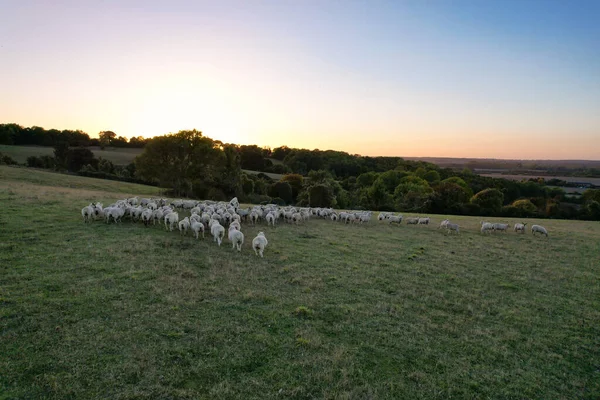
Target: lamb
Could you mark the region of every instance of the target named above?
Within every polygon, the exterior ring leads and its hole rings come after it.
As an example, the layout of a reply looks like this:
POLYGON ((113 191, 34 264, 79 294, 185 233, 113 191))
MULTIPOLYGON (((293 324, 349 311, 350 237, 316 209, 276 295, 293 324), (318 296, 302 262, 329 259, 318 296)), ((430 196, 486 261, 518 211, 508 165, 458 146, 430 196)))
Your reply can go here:
POLYGON ((252 246, 254 250, 256 255, 260 255, 260 257, 263 257, 263 253, 266 246, 267 246, 268 242, 263 232, 259 232, 257 236, 253 239, 252 244, 252 246))
POLYGON ((164 217, 165 225, 165 229, 171 231, 173 231, 173 226, 179 222, 178 212, 172 212, 167 214, 164 217))
POLYGON ((495 231, 499 231, 506 232, 509 226, 509 224, 499 223, 494 223, 493 226, 493 230, 495 231))
POLYGON ((528 224, 526 223, 515 223, 514 226, 514 232, 521 232, 523 235, 525 232, 525 226, 528 224))
POLYGON ((204 235, 204 231, 205 229, 203 223, 193 220, 191 223, 191 230, 194 234, 196 239, 200 238, 199 237, 199 233, 201 230, 203 238, 205 237, 204 235))
POLYGON ((224 237, 225 228, 217 221, 216 220, 212 220, 211 222, 212 224, 210 228, 211 229, 211 233, 215 242, 217 242, 219 246, 221 245, 223 237, 224 237))
POLYGON ((548 233, 545 227, 544 227, 540 225, 532 225, 531 228, 532 233, 535 237, 536 232, 544 235, 547 237, 548 237, 548 233))
POLYGON ((185 217, 183 220, 179 221, 178 225, 180 233, 180 236, 183 232, 183 236, 187 234, 187 231, 190 227, 190 221, 188 217, 185 217))
POLYGON ((303 220, 301 214, 297 212, 292 214, 292 222, 295 222, 293 223, 298 224, 303 220))
POLYGON ((244 237, 243 233, 239 230, 237 230, 234 226, 230 226, 229 229, 228 239, 232 242, 232 247, 233 249, 237 248, 237 250, 241 252, 241 248, 244 241, 244 237))
POLYGON ((458 235, 459 233, 459 225, 457 224, 452 223, 448 223, 447 222, 446 227, 447 232, 456 232, 458 235))

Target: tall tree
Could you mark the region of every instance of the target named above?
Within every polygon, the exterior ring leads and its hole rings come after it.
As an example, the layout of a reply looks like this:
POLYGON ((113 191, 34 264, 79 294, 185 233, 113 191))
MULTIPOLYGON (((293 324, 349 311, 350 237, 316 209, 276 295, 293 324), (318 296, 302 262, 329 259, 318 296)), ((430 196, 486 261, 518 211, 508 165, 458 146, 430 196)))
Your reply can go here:
POLYGON ((103 149, 107 146, 111 145, 112 140, 117 136, 115 132, 111 131, 103 131, 99 132, 99 137, 100 145, 101 149, 103 149))

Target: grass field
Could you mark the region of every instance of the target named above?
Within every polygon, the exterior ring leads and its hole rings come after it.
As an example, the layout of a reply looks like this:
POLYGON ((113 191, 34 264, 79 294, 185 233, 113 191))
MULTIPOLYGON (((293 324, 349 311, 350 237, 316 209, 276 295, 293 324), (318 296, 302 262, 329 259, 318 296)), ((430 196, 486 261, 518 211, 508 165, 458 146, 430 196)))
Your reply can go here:
MULTIPOLYGON (((126 165, 132 162, 137 155, 141 154, 143 149, 137 148, 107 148, 103 151, 98 147, 89 147, 93 152, 96 157, 101 157, 108 160, 117 165, 126 165)), ((54 149, 52 147, 32 146, 22 146, 0 145, 0 153, 7 154, 20 163, 25 163, 29 156, 41 156, 46 155, 53 156, 54 149)))
POLYGON ((156 188, 6 167, 0 168, 0 398, 109 398, 113 399, 200 398, 214 399, 329 398, 457 399, 476 398, 598 399, 600 388, 600 224, 591 222, 543 220, 550 233, 549 239, 511 233, 482 237, 476 230, 480 219, 451 217, 464 227, 460 235, 447 235, 433 226, 388 226, 374 221, 366 226, 347 226, 317 219, 300 226, 279 225, 275 228, 242 226, 247 239, 241 254, 234 252, 226 241, 220 249, 211 239, 197 240, 127 221, 117 225, 97 222, 84 226, 79 210, 93 200, 108 202, 134 194, 153 195, 156 188), (249 245, 258 230, 264 230, 269 240, 264 259, 256 258, 249 245))

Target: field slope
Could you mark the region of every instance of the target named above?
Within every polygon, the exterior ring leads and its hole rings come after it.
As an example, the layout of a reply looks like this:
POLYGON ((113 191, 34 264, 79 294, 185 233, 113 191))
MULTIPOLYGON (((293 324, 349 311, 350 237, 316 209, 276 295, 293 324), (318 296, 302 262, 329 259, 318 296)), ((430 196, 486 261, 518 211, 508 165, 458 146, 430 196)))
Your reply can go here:
POLYGON ((569 221, 543 221, 551 233, 550 239, 512 234, 484 237, 477 233, 478 218, 452 218, 465 227, 461 235, 448 235, 432 226, 347 226, 317 219, 300 226, 279 225, 275 228, 243 226, 246 242, 240 255, 226 242, 220 248, 208 238, 197 240, 127 221, 120 224, 82 223, 80 207, 98 199, 107 203, 134 194, 154 195, 156 188, 6 167, 0 169, 0 398, 205 398, 209 399, 342 398, 446 399, 451 398, 600 398, 600 224, 569 221), (264 259, 255 257, 248 243, 262 229, 270 240, 264 259))

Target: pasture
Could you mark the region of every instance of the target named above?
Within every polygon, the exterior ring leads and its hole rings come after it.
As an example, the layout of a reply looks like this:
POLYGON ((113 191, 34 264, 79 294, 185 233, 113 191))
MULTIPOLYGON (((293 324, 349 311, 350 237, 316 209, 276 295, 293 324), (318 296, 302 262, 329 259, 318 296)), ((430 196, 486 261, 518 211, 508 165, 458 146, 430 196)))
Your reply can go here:
MULTIPOLYGON (((93 146, 88 148, 94 153, 95 157, 106 159, 117 165, 126 165, 132 162, 137 155, 139 155, 144 150, 140 148, 114 148, 110 147, 103 150, 98 147, 93 146)), ((34 146, 24 146, 0 145, 0 153, 6 154, 10 156, 16 161, 24 164, 29 156, 45 156, 43 155, 53 156, 54 149, 52 147, 34 146)))
POLYGON ((436 227, 445 216, 432 216, 434 226, 390 226, 374 219, 367 225, 348 225, 315 219, 297 226, 282 223, 275 227, 242 225, 246 241, 240 254, 226 240, 220 248, 209 238, 197 240, 163 228, 125 221, 119 224, 83 223, 80 209, 94 200, 108 203, 133 195, 158 195, 158 188, 0 166, 0 398, 208 398, 212 399, 329 398, 445 399, 450 398, 564 398, 597 399, 600 395, 600 226, 597 222, 536 220, 549 229, 550 238, 510 233, 482 236, 478 231, 480 217, 448 217, 461 225, 461 235, 449 235, 436 227), (260 229, 270 240, 263 259, 256 257, 249 244, 260 229))

